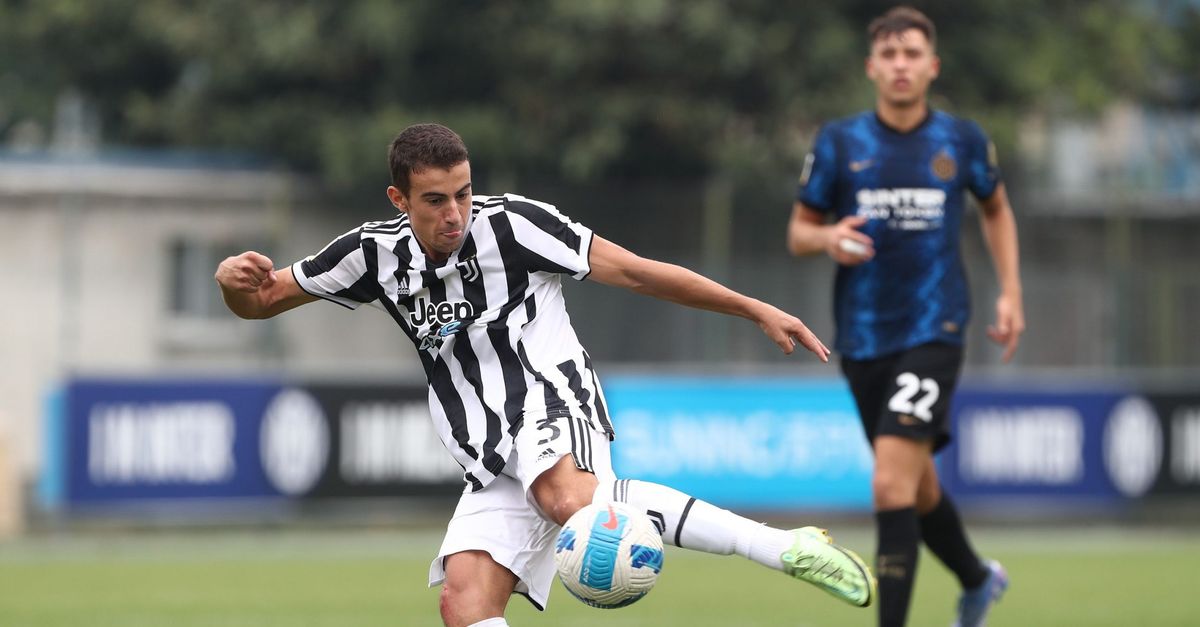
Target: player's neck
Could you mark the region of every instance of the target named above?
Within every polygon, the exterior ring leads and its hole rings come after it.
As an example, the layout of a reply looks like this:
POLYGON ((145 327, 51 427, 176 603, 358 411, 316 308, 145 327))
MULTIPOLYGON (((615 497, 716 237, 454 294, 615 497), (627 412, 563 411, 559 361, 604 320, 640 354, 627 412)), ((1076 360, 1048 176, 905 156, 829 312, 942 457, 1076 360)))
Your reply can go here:
POLYGON ((929 115, 929 108, 926 100, 923 98, 918 101, 908 105, 899 105, 887 102, 881 99, 877 101, 876 114, 881 122, 890 128, 901 133, 906 133, 921 125, 929 115))
POLYGON ((436 264, 443 264, 448 260, 451 254, 439 252, 426 244, 420 237, 416 237, 416 239, 427 259, 436 264))

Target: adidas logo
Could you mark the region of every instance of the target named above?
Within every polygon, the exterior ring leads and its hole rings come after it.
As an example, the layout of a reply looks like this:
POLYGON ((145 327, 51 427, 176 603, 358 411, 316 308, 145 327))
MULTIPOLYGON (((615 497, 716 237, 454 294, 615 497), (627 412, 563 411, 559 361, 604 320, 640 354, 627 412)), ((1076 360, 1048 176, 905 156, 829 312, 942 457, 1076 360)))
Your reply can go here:
POLYGON ((399 284, 398 293, 399 296, 409 296, 409 285, 408 276, 403 276, 399 284))
POLYGON ((542 460, 556 455, 553 449, 548 448, 539 454, 535 461, 542 461, 542 460))

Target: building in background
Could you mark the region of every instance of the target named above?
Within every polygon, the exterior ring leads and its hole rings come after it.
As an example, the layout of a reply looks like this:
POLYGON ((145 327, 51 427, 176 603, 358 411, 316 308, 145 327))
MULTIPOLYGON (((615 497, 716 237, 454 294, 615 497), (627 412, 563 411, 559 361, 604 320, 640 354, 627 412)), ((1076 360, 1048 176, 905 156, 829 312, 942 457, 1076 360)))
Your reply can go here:
POLYGON ((227 255, 251 248, 270 252, 283 265, 324 245, 329 234, 343 232, 358 223, 357 218, 339 219, 335 212, 316 210, 308 201, 308 190, 298 178, 278 172, 170 154, 10 156, 0 159, 0 262, 5 270, 6 306, 0 309, 4 339, 0 346, 0 430, 6 432, 21 476, 28 480, 37 468, 41 450, 40 427, 46 393, 70 376, 146 376, 320 371, 333 372, 348 362, 383 371, 379 375, 403 373, 404 360, 391 358, 398 344, 377 342, 378 334, 393 332, 385 315, 366 315, 326 322, 320 318, 339 315, 337 308, 315 308, 284 320, 252 324, 236 319, 224 308, 212 277, 218 262, 227 255), (340 321, 346 330, 335 338, 312 331, 337 327, 340 321), (341 354, 343 362, 322 368, 329 356, 341 354))
MULTIPOLYGON (((249 324, 227 313, 211 277, 220 259, 248 248, 268 253, 279 266, 292 262, 367 219, 391 217, 380 188, 378 205, 332 210, 302 178, 259 166, 164 153, 102 154, 86 147, 43 155, 11 154, 0 158, 0 261, 5 269, 6 307, 0 309, 0 425, 19 484, 32 485, 42 465, 44 402, 49 390, 74 377, 287 377, 323 382, 420 384, 419 361, 386 314, 366 308, 354 314, 333 306, 312 307, 278 319, 249 324)), ((1200 118, 1193 113, 1159 114, 1122 104, 1094 122, 1032 120, 1026 128, 1021 155, 1005 162, 1022 231, 1022 261, 1029 326, 1014 367, 1000 368, 984 335, 994 299, 985 289, 974 292, 973 340, 967 358, 968 380, 1105 381, 1118 377, 1194 388, 1200 371, 1200 273, 1200 118)), ((479 189, 483 194, 516 191, 557 204, 569 215, 639 252, 701 269, 748 294, 772 301, 801 316, 821 336, 832 332, 829 272, 785 255, 781 235, 788 204, 782 195, 778 223, 749 225, 771 235, 757 245, 734 244, 724 266, 714 266, 695 243, 705 235, 695 222, 702 195, 693 187, 629 190, 618 213, 605 195, 533 180, 518 190, 479 189)), ((570 283, 571 314, 604 373, 629 372, 646 363, 680 372, 744 372, 803 378, 832 378, 832 369, 779 355, 751 324, 665 305, 618 290, 570 283)), ((974 222, 963 252, 975 286, 990 286, 990 267, 974 222)), ((745 229, 738 198, 734 194, 733 228, 745 229)), ((1182 439, 1181 452, 1200 448, 1182 439)), ((1185 419, 1180 433, 1197 432, 1185 419)))

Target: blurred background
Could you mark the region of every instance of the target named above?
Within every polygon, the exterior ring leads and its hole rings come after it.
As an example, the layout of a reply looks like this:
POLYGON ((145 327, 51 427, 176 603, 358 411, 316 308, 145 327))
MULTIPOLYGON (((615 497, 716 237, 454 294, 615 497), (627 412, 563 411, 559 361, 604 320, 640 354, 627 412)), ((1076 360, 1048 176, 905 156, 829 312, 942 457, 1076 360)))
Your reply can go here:
MULTIPOLYGON (((820 123, 873 107, 873 88, 863 75, 867 23, 893 3, 726 0, 277 1, 0 1, 0 271, 6 296, 0 315, 0 591, 0 625, 84 624, 58 604, 55 586, 100 590, 111 569, 84 585, 75 570, 36 570, 47 562, 86 569, 118 555, 230 556, 315 554, 322 572, 336 559, 351 572, 422 574, 460 488, 460 473, 428 426, 421 369, 411 346, 384 313, 316 304, 271 321, 243 322, 226 311, 211 276, 222 258, 251 248, 289 265, 366 220, 390 218, 386 146, 404 125, 434 120, 459 131, 470 148, 477 193, 514 192, 544 201, 639 254, 685 265, 801 316, 828 344, 832 339, 832 261, 788 257, 783 240, 800 168, 820 123)), ((933 89, 932 106, 980 122, 995 142, 1018 222, 1028 330, 1012 365, 985 338, 997 284, 973 213, 962 232, 974 308, 964 379, 954 404, 956 443, 938 460, 948 488, 1012 563, 1050 574, 1063 560, 1033 560, 1065 545, 1075 566, 1148 527, 1168 544, 1134 547, 1138 556, 1200 557, 1200 202, 1200 3, 1194 0, 913 2, 937 23, 942 72, 933 89)), ((870 553, 869 456, 847 391, 835 368, 802 356, 783 357, 751 324, 567 280, 570 315, 603 376, 619 435, 614 452, 618 473, 665 482, 724 506, 780 520, 817 516, 843 522, 870 553)), ((174 616, 194 624, 344 624, 339 608, 305 608, 273 617, 221 587, 174 616)), ((355 598, 365 612, 355 624, 434 624, 435 594, 399 601, 396 588, 423 586, 421 577, 355 598)), ((76 604, 105 624, 159 624, 160 613, 134 592, 76 604)), ((1085 619, 1051 603, 1029 607, 1018 600, 1015 624, 1128 624, 1129 617, 1103 609, 1085 619)), ((1115 601, 1153 624, 1188 624, 1190 607, 1148 601, 1138 593, 1115 601)), ((639 605, 616 624, 665 624, 680 612, 666 592, 639 605)), ((946 578, 921 588, 916 615, 941 624, 953 594, 946 578)), ((689 624, 776 624, 767 601, 761 619, 722 605, 689 624)), ((531 624, 589 624, 587 609, 573 608, 531 624)), ((862 616, 837 614, 811 624, 852 624, 862 616)), ((1160 576, 1184 565, 1146 562, 1160 576)), ((238 589, 234 574, 214 578, 238 589)))

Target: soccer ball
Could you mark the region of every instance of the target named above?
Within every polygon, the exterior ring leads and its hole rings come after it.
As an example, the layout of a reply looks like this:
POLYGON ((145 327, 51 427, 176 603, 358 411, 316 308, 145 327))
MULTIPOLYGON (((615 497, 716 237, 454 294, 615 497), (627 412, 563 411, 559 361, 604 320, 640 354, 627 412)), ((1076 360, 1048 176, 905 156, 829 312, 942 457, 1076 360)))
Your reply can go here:
POLYGON ((663 565, 664 555, 661 535, 648 516, 624 503, 589 504, 574 514, 561 529, 556 545, 555 560, 560 579, 569 592, 584 603, 599 608, 615 608, 630 605, 646 595, 655 584, 663 565))

